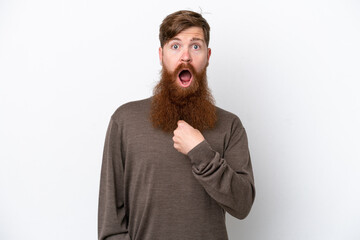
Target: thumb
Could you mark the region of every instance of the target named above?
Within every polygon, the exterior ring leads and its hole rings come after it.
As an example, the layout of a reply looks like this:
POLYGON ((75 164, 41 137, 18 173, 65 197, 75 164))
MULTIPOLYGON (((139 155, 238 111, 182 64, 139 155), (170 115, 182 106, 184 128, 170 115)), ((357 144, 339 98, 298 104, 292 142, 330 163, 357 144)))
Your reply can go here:
POLYGON ((190 124, 183 120, 179 120, 178 123, 178 127, 189 128, 193 128, 190 124))
POLYGON ((183 125, 188 125, 187 122, 186 122, 183 120, 179 120, 177 123, 178 126, 183 125))

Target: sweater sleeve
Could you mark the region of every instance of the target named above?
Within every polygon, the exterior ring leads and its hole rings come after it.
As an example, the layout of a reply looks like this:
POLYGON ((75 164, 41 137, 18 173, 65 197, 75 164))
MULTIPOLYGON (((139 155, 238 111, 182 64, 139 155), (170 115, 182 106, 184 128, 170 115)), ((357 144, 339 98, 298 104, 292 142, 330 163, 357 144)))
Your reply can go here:
POLYGON ((107 130, 103 155, 100 180, 99 202, 98 211, 98 240, 130 240, 127 227, 128 221, 124 204, 124 188, 123 190, 124 181, 123 166, 121 156, 121 139, 118 124, 112 119, 111 119, 107 130))
POLYGON ((222 158, 219 153, 213 150, 208 142, 205 140, 192 149, 188 154, 191 161, 193 174, 211 197, 224 209, 233 216, 239 219, 244 219, 249 213, 255 198, 255 191, 253 173, 248 146, 247 135, 239 119, 237 117, 233 124, 229 141, 224 150, 224 157, 222 158))

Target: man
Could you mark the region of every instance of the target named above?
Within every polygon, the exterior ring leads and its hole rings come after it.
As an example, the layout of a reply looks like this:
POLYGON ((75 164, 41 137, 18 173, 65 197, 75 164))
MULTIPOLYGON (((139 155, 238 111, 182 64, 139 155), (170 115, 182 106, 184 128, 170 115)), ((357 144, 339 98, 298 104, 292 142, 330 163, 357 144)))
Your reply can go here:
POLYGON ((155 88, 153 97, 144 100, 127 103, 118 108, 112 116, 109 125, 105 142, 100 184, 98 229, 99 239, 134 240, 228 240, 225 222, 225 211, 237 218, 242 219, 248 215, 255 197, 254 183, 246 133, 238 117, 215 106, 207 85, 206 72, 212 50, 208 48, 210 26, 200 14, 190 11, 178 11, 166 17, 160 27, 160 42, 159 55, 162 68, 161 80, 155 88))

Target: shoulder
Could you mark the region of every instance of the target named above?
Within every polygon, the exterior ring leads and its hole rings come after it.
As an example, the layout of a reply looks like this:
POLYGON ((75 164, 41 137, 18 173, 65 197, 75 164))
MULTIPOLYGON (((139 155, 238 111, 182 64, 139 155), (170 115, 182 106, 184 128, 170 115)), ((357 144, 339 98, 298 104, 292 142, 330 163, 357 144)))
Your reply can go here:
POLYGON ((223 109, 219 107, 216 107, 218 120, 218 124, 222 126, 226 126, 232 128, 230 129, 239 128, 244 128, 240 119, 237 115, 233 113, 223 109))
POLYGON ((137 117, 142 114, 146 113, 150 110, 151 102, 151 97, 145 99, 133 101, 126 103, 118 107, 112 115, 111 117, 114 121, 118 122, 127 119, 137 117))

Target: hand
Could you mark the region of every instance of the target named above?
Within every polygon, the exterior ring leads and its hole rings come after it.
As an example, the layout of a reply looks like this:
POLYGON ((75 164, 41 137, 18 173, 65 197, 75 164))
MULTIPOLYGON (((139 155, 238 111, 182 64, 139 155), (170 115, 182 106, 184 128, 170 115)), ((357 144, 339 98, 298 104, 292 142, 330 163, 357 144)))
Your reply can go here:
POLYGON ((194 128, 186 122, 182 120, 179 120, 177 124, 178 126, 174 131, 173 142, 174 140, 174 148, 178 151, 186 155, 189 152, 197 145, 202 142, 204 138, 200 131, 194 128))

